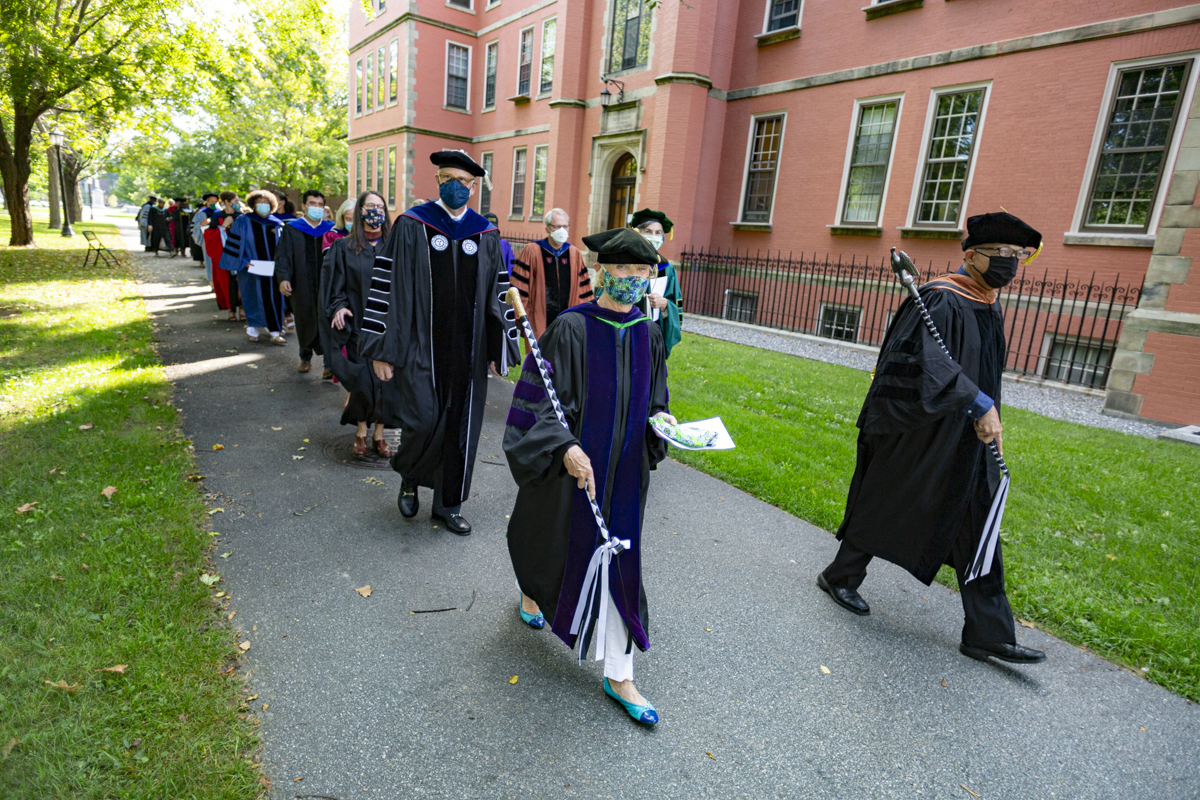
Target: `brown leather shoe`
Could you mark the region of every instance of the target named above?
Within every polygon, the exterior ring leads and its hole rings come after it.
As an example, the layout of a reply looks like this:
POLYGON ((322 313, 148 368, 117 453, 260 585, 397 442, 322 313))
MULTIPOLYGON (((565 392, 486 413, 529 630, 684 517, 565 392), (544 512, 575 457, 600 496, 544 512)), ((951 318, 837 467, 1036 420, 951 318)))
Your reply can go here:
POLYGON ((392 452, 386 439, 374 439, 373 442, 376 453, 382 458, 389 458, 392 456, 392 452))
POLYGON ((368 441, 367 437, 362 437, 356 436, 353 451, 354 455, 358 457, 362 457, 366 455, 368 450, 368 441))
POLYGON ((329 380, 333 378, 333 372, 329 369, 324 369, 322 375, 322 380, 329 380))
POLYGON ((306 373, 310 372, 311 368, 311 360, 304 360, 300 362, 297 371, 300 373, 306 373))

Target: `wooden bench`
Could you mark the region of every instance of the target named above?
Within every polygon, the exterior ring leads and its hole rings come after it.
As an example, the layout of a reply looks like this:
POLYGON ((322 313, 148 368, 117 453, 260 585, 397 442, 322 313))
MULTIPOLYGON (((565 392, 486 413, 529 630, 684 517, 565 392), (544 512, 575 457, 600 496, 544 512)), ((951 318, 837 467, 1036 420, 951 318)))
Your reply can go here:
POLYGON ((99 264, 102 259, 107 266, 115 266, 118 261, 117 256, 108 248, 104 246, 98 236, 93 231, 87 230, 82 231, 88 245, 85 255, 84 267, 86 267, 91 263, 99 264), (92 260, 94 254, 95 258, 94 263, 92 260))

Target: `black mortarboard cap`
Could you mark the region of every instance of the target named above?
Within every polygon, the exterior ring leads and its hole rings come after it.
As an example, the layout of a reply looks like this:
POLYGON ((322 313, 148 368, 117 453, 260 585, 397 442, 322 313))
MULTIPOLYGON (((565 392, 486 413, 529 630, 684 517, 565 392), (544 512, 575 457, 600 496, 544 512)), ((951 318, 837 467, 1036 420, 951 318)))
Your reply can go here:
POLYGON ((657 251, 646 238, 632 228, 616 228, 583 237, 583 242, 589 251, 596 253, 598 264, 643 264, 656 265, 662 261, 657 251))
POLYGON ((1014 245, 1025 247, 1038 248, 1042 242, 1041 234, 1016 216, 1002 211, 970 217, 967 221, 967 237, 961 242, 964 251, 979 245, 991 243, 1014 245))
POLYGON ((663 212, 645 208, 634 213, 631 218, 630 227, 636 228, 646 222, 653 220, 660 222, 665 233, 670 233, 673 227, 673 223, 667 215, 663 212))
POLYGON ((444 167, 457 168, 469 172, 472 176, 482 177, 486 174, 485 170, 464 151, 460 150, 442 150, 433 153, 430 157, 431 162, 440 168, 444 167))

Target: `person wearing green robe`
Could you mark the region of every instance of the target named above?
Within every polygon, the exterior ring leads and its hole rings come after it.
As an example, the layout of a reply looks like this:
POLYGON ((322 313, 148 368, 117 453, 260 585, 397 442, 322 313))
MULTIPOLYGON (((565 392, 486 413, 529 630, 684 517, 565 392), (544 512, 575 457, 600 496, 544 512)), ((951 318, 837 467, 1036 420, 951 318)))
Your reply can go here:
MULTIPOLYGON (((681 340, 681 321, 682 293, 675 269, 668 260, 657 265, 657 275, 652 277, 652 290, 642 302, 644 315, 653 319, 652 311, 658 311, 657 323, 662 333, 668 358, 672 348, 681 340), (661 292, 653 291, 654 277, 666 280, 665 287, 661 292)), ((636 212, 632 215, 630 225, 650 241, 656 250, 662 247, 666 235, 670 234, 674 224, 665 213, 647 208, 636 212)))

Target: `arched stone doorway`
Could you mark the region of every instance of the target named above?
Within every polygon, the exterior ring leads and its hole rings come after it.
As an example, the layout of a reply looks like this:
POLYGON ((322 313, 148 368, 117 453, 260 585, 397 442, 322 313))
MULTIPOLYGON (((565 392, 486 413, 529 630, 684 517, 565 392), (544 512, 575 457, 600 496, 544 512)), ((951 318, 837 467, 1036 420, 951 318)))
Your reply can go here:
POLYGON ((612 169, 609 196, 609 204, 607 228, 626 227, 629 214, 634 212, 637 178, 637 160, 631 153, 626 153, 617 159, 612 169))

